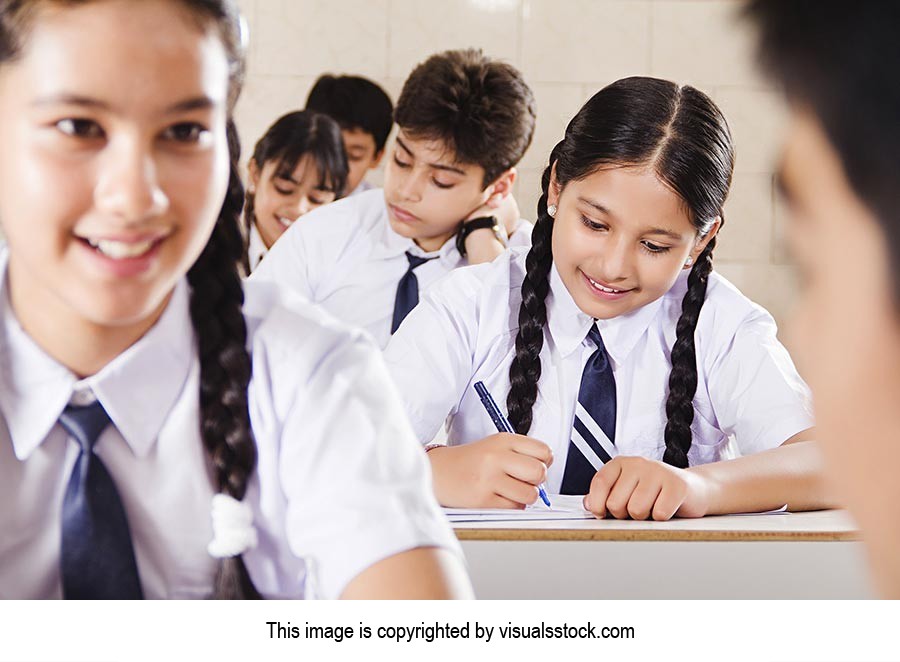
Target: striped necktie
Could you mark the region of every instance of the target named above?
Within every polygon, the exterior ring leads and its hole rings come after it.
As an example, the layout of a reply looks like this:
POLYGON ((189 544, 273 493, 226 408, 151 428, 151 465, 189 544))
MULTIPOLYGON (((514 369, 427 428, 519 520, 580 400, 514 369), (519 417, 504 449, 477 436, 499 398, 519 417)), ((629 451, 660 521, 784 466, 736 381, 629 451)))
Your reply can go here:
POLYGON ((409 263, 408 269, 399 282, 396 293, 391 330, 391 335, 395 332, 405 318, 419 302, 419 285, 414 270, 426 262, 437 257, 420 257, 407 252, 405 254, 409 263))
POLYGON ((80 450, 66 488, 62 510, 61 571, 64 599, 142 599, 142 592, 126 514, 114 482, 102 461, 94 452, 94 444, 111 420, 98 400, 89 406, 67 406, 59 420, 60 424, 79 443, 80 450))
POLYGON ((600 333, 594 323, 588 333, 588 339, 598 347, 588 359, 583 370, 561 489, 562 494, 587 494, 594 474, 617 453, 614 443, 616 418, 616 386, 611 364, 600 333))

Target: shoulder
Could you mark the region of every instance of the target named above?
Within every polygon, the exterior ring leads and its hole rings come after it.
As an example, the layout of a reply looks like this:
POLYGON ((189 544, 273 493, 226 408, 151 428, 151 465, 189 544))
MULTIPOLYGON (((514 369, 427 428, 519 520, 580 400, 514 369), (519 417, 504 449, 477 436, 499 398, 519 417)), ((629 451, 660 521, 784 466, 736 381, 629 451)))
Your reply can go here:
POLYGON ((379 231, 386 222, 386 211, 382 189, 374 189, 359 194, 350 196, 318 208, 298 219, 279 241, 303 240, 314 243, 338 241, 350 242, 358 238, 365 238, 369 233, 379 231))
POLYGON ((349 327, 306 299, 272 282, 251 280, 244 283, 245 298, 244 315, 247 323, 248 337, 247 343, 252 357, 253 380, 267 382, 270 392, 287 395, 296 391, 315 377, 317 371, 324 365, 336 366, 335 361, 349 364, 361 353, 377 354, 377 349, 369 336, 362 331, 349 327))
POLYGON ((530 221, 520 218, 518 223, 509 238, 509 247, 530 247, 532 240, 532 233, 534 226, 530 221))
POLYGON ((461 267, 450 272, 428 290, 426 297, 435 301, 456 302, 484 300, 505 306, 505 301, 509 300, 510 293, 518 293, 524 278, 525 268, 524 263, 528 250, 525 246, 505 251, 490 263, 461 267))
MULTIPOLYGON (((774 339, 777 335, 777 327, 774 319, 766 309, 751 300, 726 278, 714 270, 709 276, 706 297, 698 319, 695 334, 698 350, 710 358, 727 354, 735 347, 735 341, 738 336, 756 336, 762 339, 774 339)), ((662 318, 667 327, 667 335, 671 335, 673 342, 677 322, 681 314, 681 303, 687 288, 686 273, 664 297, 662 318)))

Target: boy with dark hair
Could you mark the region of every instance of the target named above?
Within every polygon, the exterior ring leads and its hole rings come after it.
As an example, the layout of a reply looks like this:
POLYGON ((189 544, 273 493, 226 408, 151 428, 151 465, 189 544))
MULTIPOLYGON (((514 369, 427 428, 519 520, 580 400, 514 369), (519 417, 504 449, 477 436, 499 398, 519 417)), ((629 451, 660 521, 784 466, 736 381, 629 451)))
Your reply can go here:
POLYGON ((380 164, 393 123, 393 106, 390 98, 384 90, 372 81, 358 76, 335 76, 326 73, 318 79, 309 94, 306 104, 307 109, 323 113, 335 120, 341 128, 350 169, 346 189, 347 196, 374 188, 364 178, 367 172, 380 164))
POLYGON ((368 330, 382 347, 431 284, 456 267, 492 260, 510 245, 529 245, 531 224, 521 219, 511 192, 517 175, 516 166, 531 142, 536 117, 533 94, 515 67, 491 59, 472 49, 449 51, 432 56, 413 71, 404 86, 394 115, 400 131, 385 171, 385 189, 365 192, 312 212, 286 232, 252 277, 277 281, 327 309, 339 319, 368 330))

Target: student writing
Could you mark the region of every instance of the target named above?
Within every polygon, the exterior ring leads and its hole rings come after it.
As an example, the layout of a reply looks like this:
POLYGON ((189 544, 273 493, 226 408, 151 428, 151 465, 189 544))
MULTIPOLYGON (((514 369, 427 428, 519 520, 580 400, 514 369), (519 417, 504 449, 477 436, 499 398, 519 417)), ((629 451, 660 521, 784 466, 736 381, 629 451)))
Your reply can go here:
POLYGON ((712 270, 712 255, 732 174, 733 152, 727 123, 714 103, 699 90, 656 79, 630 77, 604 88, 584 104, 549 157, 531 251, 514 251, 490 263, 458 271, 433 288, 391 341, 385 355, 420 441, 429 441, 449 415, 449 445, 429 450, 438 498, 444 505, 520 507, 537 499, 537 485, 546 479, 550 492, 588 495, 584 504, 599 516, 663 519, 779 507, 814 508, 826 503, 816 448, 810 443, 812 420, 807 389, 777 338, 773 319, 712 270), (498 401, 504 400, 515 435, 496 434, 471 385, 482 380, 498 401))

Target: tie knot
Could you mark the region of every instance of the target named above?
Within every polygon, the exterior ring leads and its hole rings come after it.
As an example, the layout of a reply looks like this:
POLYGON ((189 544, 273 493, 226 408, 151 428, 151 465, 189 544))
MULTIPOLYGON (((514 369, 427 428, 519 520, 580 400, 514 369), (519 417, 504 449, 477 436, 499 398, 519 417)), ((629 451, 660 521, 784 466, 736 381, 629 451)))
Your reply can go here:
POLYGON ((409 264, 409 271, 413 270, 430 260, 437 258, 433 257, 423 257, 415 255, 407 251, 405 254, 408 260, 409 264))
POLYGON ((98 400, 88 406, 82 406, 68 405, 59 418, 59 422, 68 433, 77 440, 85 452, 91 452, 93 447, 100 435, 110 422, 110 418, 98 400))
POLYGON ((590 328, 587 335, 588 339, 596 345, 600 349, 605 349, 601 334, 595 323, 590 326, 590 328))

